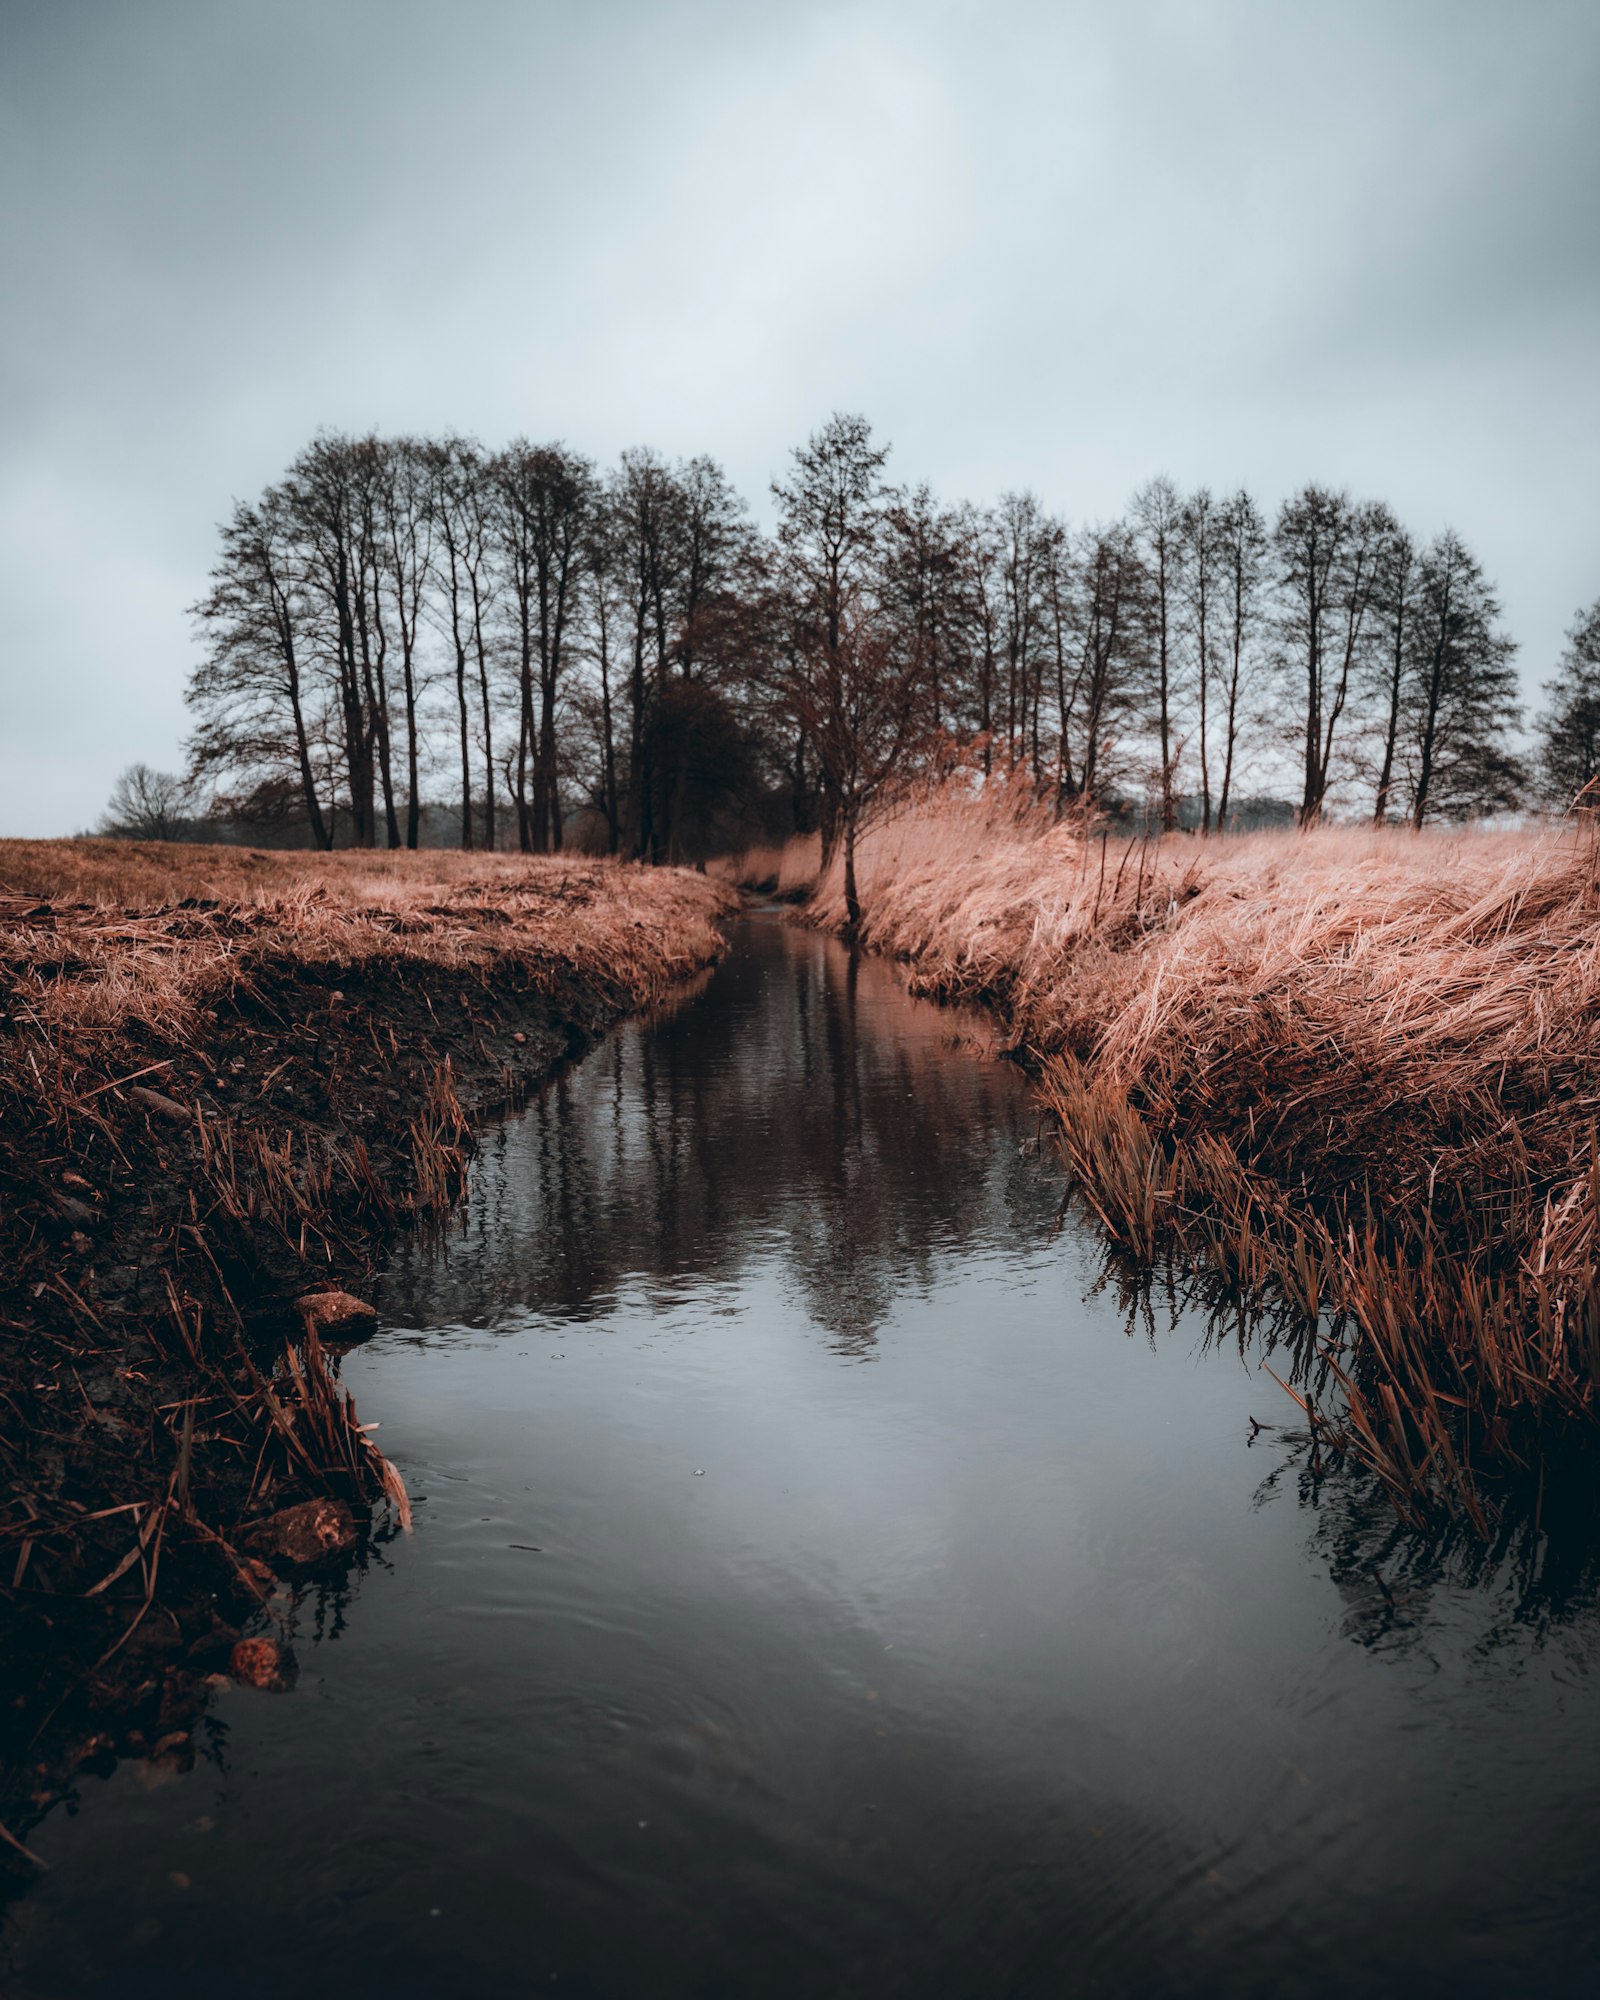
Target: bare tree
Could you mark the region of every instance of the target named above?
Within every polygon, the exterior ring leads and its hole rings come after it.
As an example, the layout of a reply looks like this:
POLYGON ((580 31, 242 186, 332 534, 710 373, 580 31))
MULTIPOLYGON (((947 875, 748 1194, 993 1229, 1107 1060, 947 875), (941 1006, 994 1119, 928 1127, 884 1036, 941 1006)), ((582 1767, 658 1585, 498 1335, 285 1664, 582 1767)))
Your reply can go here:
POLYGON ((396 803, 388 675, 390 633, 385 614, 384 553, 389 475, 389 450, 381 440, 372 435, 345 444, 354 503, 355 561, 351 602, 360 649, 362 682, 376 756, 388 848, 396 849, 403 845, 396 803))
POLYGON ((682 493, 671 467, 652 449, 625 450, 605 489, 604 503, 616 575, 626 579, 630 655, 627 688, 629 725, 624 845, 635 855, 648 858, 656 852, 657 832, 651 821, 652 788, 647 770, 649 746, 647 723, 650 698, 670 674, 674 611, 680 597, 678 580, 684 510, 682 493))
POLYGON ((1132 517, 1150 582, 1148 609, 1152 635, 1153 692, 1160 763, 1161 825, 1168 832, 1177 825, 1178 792, 1176 780, 1179 751, 1173 712, 1173 645, 1178 607, 1178 581, 1183 521, 1183 506, 1171 480, 1163 476, 1150 481, 1133 499, 1132 517))
POLYGON ((308 607, 292 509, 282 488, 269 488, 258 507, 239 503, 222 529, 222 550, 207 595, 191 608, 207 651, 189 681, 186 699, 200 719, 188 749, 194 773, 213 782, 233 775, 253 783, 276 775, 287 765, 296 773, 310 835, 318 849, 332 847, 332 819, 324 813, 313 768, 313 736, 321 736, 318 691, 308 684, 308 607))
POLYGON ((958 716, 961 697, 966 551, 963 524, 956 514, 940 506, 925 483, 898 497, 886 510, 883 564, 886 610, 900 623, 923 662, 927 682, 930 729, 939 734, 958 716))
POLYGON ((466 440, 451 438, 429 445, 430 507, 437 547, 436 572, 443 597, 439 618, 449 639, 454 672, 461 795, 461 846, 468 851, 474 846, 470 672, 475 659, 480 676, 485 770, 484 845, 494 846, 492 732, 484 628, 484 575, 490 536, 486 489, 486 467, 480 448, 466 440))
POLYGON ((194 796, 189 778, 156 770, 141 762, 129 766, 116 781, 99 831, 105 836, 152 841, 178 841, 190 836, 193 828, 194 796))
POLYGON ((736 587, 748 562, 753 531, 744 501, 733 488, 720 464, 703 454, 680 466, 676 476, 677 580, 679 594, 677 660, 684 677, 693 677, 703 664, 705 627, 730 589, 736 587))
POLYGON ((1081 652, 1072 703, 1067 708, 1067 726, 1076 731, 1076 792, 1090 801, 1100 798, 1108 781, 1121 730, 1138 703, 1142 666, 1140 627, 1147 615, 1145 572, 1131 530, 1121 522, 1087 529, 1079 536, 1074 617, 1081 652))
POLYGON ((518 440, 494 461, 498 524, 517 641, 521 714, 517 768, 519 843, 524 851, 560 850, 562 829, 556 737, 556 705, 562 670, 567 660, 567 629, 575 604, 594 485, 591 462, 559 445, 533 447, 518 440), (527 787, 530 761, 533 783, 531 804, 527 787))
POLYGON ((833 644, 805 651, 792 695, 795 712, 818 759, 837 808, 837 847, 842 848, 847 926, 852 937, 859 930, 861 911, 856 872, 857 842, 872 813, 905 775, 911 753, 920 746, 928 719, 926 661, 882 607, 852 589, 839 606, 833 644))
POLYGON ((1252 649, 1263 621, 1263 591, 1266 580, 1269 544, 1265 523, 1252 497, 1242 487, 1219 508, 1217 525, 1222 611, 1221 725, 1223 732, 1223 765, 1215 825, 1227 827, 1243 719, 1242 706, 1252 649))
POLYGON ((1553 678, 1543 686, 1548 705, 1539 723, 1541 787, 1546 798, 1566 808, 1600 776, 1600 602, 1599 598, 1575 619, 1553 678))
POLYGON ((1043 592, 1050 664, 1053 668, 1056 702, 1056 766, 1053 790, 1054 810, 1058 818, 1077 786, 1069 734, 1082 688, 1087 654, 1076 642, 1073 630, 1074 561, 1071 537, 1064 522, 1054 521, 1044 553, 1043 592))
POLYGON ((827 751, 814 737, 823 795, 822 831, 824 855, 832 855, 846 803, 836 787, 841 766, 837 740, 838 717, 851 709, 842 691, 855 685, 866 662, 881 657, 881 631, 867 608, 870 588, 877 582, 885 517, 894 497, 882 478, 889 447, 874 444, 866 418, 837 413, 794 454, 790 477, 772 486, 779 513, 779 557, 794 624, 795 716, 804 734, 825 724, 834 741, 827 751), (843 659, 847 610, 852 618, 851 661, 843 659))
POLYGON ((992 772, 1001 642, 1003 591, 1002 581, 1003 543, 994 512, 963 502, 956 516, 963 554, 964 609, 970 634, 966 647, 971 662, 969 672, 973 690, 973 702, 985 776, 992 772))
POLYGON ((1352 504, 1348 496, 1311 485, 1285 503, 1275 529, 1284 664, 1303 689, 1298 734, 1304 751, 1300 823, 1313 825, 1322 815, 1331 783, 1335 737, 1352 693, 1362 685, 1362 666, 1373 629, 1372 613, 1390 518, 1381 506, 1352 504))
POLYGON ((1038 732, 1038 718, 1044 656, 1045 617, 1042 590, 1051 527, 1032 492, 1003 494, 996 516, 1001 540, 1002 645, 1006 671, 1007 758, 1012 769, 1031 756, 1036 781, 1041 777, 1038 732))
POLYGON ((1382 754, 1375 789, 1373 820, 1381 826, 1387 819, 1395 784, 1412 617, 1415 607, 1416 553, 1412 539, 1393 522, 1380 550, 1374 611, 1381 631, 1382 754))
POLYGON ((379 447, 376 561, 380 579, 390 594, 400 651, 406 744, 407 790, 405 845, 411 850, 418 846, 420 817, 420 754, 419 701, 422 690, 419 646, 425 603, 433 579, 437 517, 428 448, 419 440, 407 438, 387 442, 379 447))
POLYGON ((1221 599, 1225 586, 1225 540, 1220 511, 1208 488, 1202 486, 1181 505, 1177 544, 1178 591, 1182 617, 1190 648, 1190 663, 1197 724, 1198 766, 1201 786, 1202 832, 1209 832, 1214 822, 1211 780, 1211 697, 1216 671, 1216 649, 1221 621, 1221 599))
MULTIPOLYGON (((388 741, 374 643, 380 628, 373 601, 373 549, 369 458, 346 438, 324 434, 298 455, 283 486, 285 505, 293 521, 304 589, 313 614, 309 630, 316 652, 336 691, 335 717, 356 846, 375 845, 379 745, 388 741)), ((390 789, 387 813, 391 842, 400 844, 390 789)))
POLYGON ((1408 662, 1406 707, 1412 824, 1420 830, 1431 812, 1458 818, 1517 804, 1527 776, 1518 758, 1506 748, 1519 723, 1513 641, 1497 628, 1501 607, 1478 562, 1454 531, 1447 529, 1425 550, 1418 563, 1417 602, 1408 662))

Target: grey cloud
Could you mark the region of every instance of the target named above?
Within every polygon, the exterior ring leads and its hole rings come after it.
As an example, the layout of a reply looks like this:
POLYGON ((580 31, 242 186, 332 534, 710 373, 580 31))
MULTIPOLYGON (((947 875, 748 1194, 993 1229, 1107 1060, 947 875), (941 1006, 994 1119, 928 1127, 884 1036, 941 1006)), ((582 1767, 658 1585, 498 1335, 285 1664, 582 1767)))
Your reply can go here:
POLYGON ((1076 516, 1113 512, 1150 473, 1253 486, 1268 504, 1310 475, 1389 497, 1424 534, 1452 520, 1499 578, 1530 688, 1546 673, 1574 608, 1600 590, 1596 484, 1600 18, 1589 0, 1288 7, 1262 0, 1003 6, 416 3, 17 5, 0 14, 0 164, 7 185, 0 402, 0 832, 59 832, 91 822, 123 763, 177 761, 193 601, 229 498, 258 490, 318 425, 559 435, 601 457, 635 441, 716 453, 757 503, 789 446, 836 406, 862 407, 894 442, 897 470, 979 498, 1025 484, 1076 516))

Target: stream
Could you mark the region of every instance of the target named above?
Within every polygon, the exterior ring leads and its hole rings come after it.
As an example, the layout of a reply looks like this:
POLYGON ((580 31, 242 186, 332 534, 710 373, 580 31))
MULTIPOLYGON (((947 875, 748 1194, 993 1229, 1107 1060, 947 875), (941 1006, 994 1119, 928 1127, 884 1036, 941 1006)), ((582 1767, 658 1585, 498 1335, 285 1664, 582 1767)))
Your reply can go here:
POLYGON ((1094 1230, 1061 1210, 1063 1176, 1020 1073, 982 1053, 984 1023, 909 997, 898 971, 757 910, 718 969, 653 1016, 626 1026, 485 1137, 466 1210, 442 1245, 405 1244, 379 1287, 382 1331, 344 1359, 345 1378, 417 1497, 416 1527, 297 1599, 293 1693, 219 1692, 187 1774, 125 1763, 30 1836, 50 1866, 6 1918, 0 1992, 34 2000, 94 1994, 614 1996, 1576 1994, 1600 1990, 1600 1625, 1593 1549, 1529 1531, 1491 1552, 1410 1534, 1354 1479, 1313 1480, 1284 1436, 1296 1407, 1228 1327, 1110 1270, 1094 1230))

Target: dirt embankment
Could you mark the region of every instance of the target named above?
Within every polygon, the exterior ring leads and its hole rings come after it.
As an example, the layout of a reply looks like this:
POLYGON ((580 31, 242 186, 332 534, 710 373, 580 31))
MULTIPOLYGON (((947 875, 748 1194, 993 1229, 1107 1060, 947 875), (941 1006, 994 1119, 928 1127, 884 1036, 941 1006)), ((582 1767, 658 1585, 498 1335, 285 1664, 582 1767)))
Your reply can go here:
POLYGON ((428 855, 314 857, 79 842, 0 844, 0 1773, 0 1853, 24 1867, 17 1843, 88 1759, 184 1755, 209 1671, 274 1676, 284 1666, 237 1640, 286 1571, 360 1539, 382 1494, 403 1511, 403 1490, 338 1386, 327 1350, 354 1327, 383 1244, 394 1228, 443 1217, 462 1191, 475 1115, 507 1105, 612 1023, 713 960, 733 894, 697 875, 549 859, 428 855))

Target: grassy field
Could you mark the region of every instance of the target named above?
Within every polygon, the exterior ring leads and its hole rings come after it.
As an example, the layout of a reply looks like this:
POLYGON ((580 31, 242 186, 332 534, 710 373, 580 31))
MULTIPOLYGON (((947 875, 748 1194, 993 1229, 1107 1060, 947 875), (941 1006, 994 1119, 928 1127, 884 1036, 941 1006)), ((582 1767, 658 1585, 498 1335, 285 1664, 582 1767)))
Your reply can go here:
POLYGON ((298 856, 233 849, 78 842, 0 842, 0 1462, 1 1764, 100 1736, 141 1756, 160 1735, 179 1737, 198 1690, 193 1661, 172 1667, 173 1633, 191 1647, 272 1594, 260 1523, 316 1500, 353 1540, 373 1499, 386 1493, 404 1515, 404 1491, 336 1382, 324 1345, 330 1289, 361 1297, 393 1228, 448 1214, 464 1185, 473 1108, 502 1106, 623 1013, 654 1001, 717 956, 731 891, 689 871, 454 853, 298 856))
MULTIPOLYGON (((997 1007, 1055 1116, 1077 1190, 1114 1242, 1142 1261, 1177 1258, 1219 1279, 1296 1343, 1291 1389, 1306 1405, 1314 1445, 1367 1463, 1407 1512, 1441 1501, 1488 1527, 1497 1479, 1595 1417, 1600 1389, 1600 1291, 1595 1260, 1600 1194, 1600 889, 1593 829, 1427 833, 1362 829, 1131 841, 1041 819, 1024 807, 944 796, 871 831, 858 854, 865 946, 908 960, 922 989, 997 1007)), ((734 864, 732 878, 803 887, 804 852, 734 864)), ((811 916, 844 927, 838 867, 815 886, 811 916)))

